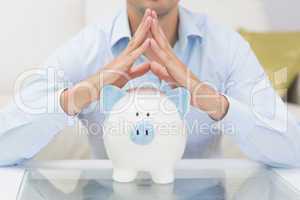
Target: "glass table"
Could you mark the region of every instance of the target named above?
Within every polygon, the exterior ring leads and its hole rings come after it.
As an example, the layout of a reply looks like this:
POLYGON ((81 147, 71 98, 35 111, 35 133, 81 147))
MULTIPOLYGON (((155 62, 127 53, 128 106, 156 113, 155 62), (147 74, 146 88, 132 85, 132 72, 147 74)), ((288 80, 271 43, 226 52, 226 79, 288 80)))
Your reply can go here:
POLYGON ((162 185, 154 184, 147 173, 141 173, 136 181, 131 183, 119 183, 111 181, 112 170, 110 164, 104 161, 86 165, 77 163, 77 167, 58 167, 54 165, 49 166, 31 167, 26 170, 18 196, 18 200, 83 200, 149 200, 153 199, 158 200, 258 200, 293 200, 300 199, 300 191, 290 185, 286 182, 272 170, 267 168, 244 161, 228 161, 222 160, 218 161, 191 161, 183 161, 176 167, 176 181, 172 184, 162 185))

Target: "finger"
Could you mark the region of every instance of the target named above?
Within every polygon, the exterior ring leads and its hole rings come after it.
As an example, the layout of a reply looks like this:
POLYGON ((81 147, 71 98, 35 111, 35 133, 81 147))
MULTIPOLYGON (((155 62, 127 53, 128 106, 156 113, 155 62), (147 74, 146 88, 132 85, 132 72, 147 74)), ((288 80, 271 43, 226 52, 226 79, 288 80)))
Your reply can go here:
MULTIPOLYGON (((147 20, 152 19, 151 12, 150 8, 149 10, 148 8, 145 12, 145 13, 141 22, 136 31, 138 33, 145 28, 145 24, 147 27, 147 20)), ((149 25, 151 26, 151 20, 149 25)))
POLYGON ((150 39, 150 46, 153 51, 160 59, 166 66, 168 66, 170 62, 170 59, 166 52, 162 50, 154 39, 150 39))
POLYGON ((168 45, 170 48, 169 42, 166 36, 161 27, 162 26, 158 26, 159 31, 162 38, 168 45))
POLYGON ((158 77, 162 80, 163 80, 169 83, 175 83, 175 80, 170 76, 165 67, 164 67, 158 63, 154 61, 152 62, 151 63, 151 71, 158 77))
POLYGON ((153 19, 149 16, 148 16, 144 23, 140 24, 140 25, 134 35, 131 41, 129 42, 128 47, 126 50, 126 53, 128 53, 134 50, 138 47, 140 46, 147 36, 151 26, 152 20, 153 19))
POLYGON ((151 14, 151 10, 149 9, 148 8, 145 12, 143 17, 136 31, 137 32, 142 29, 145 24, 148 18, 152 18, 151 14))
POLYGON ((155 10, 151 10, 151 16, 156 19, 158 19, 158 16, 155 10))
POLYGON ((142 76, 150 70, 150 63, 145 63, 143 64, 142 64, 138 66, 131 68, 128 73, 131 79, 132 77, 132 79, 135 78, 142 76))
POLYGON ((140 25, 137 30, 134 37, 136 38, 134 39, 138 41, 136 42, 140 42, 143 41, 146 36, 147 36, 151 26, 152 22, 152 17, 148 16, 143 24, 140 25))
POLYGON ((166 42, 163 38, 159 29, 158 20, 156 19, 152 19, 151 28, 150 28, 154 39, 157 41, 158 45, 162 48, 166 48, 167 46, 166 42))
POLYGON ((168 43, 168 40, 166 36, 165 35, 165 34, 162 29, 158 22, 158 16, 156 12, 154 11, 152 11, 151 14, 152 18, 157 20, 157 23, 160 34, 164 40, 168 43))
POLYGON ((142 64, 133 68, 130 68, 127 74, 122 74, 119 79, 116 80, 113 84, 120 88, 124 87, 128 81, 129 82, 132 79, 142 76, 150 70, 150 63, 145 63, 143 64, 142 64))
POLYGON ((150 39, 146 39, 142 45, 130 53, 128 54, 126 59, 127 65, 131 65, 146 51, 150 45, 150 39))
POLYGON ((148 31, 147 36, 147 38, 153 38, 151 31, 148 31))
POLYGON ((151 11, 150 9, 146 9, 145 13, 133 37, 128 46, 128 52, 132 51, 133 50, 139 46, 144 40, 147 36, 146 36, 149 31, 149 30, 151 26, 151 11))
POLYGON ((151 25, 152 18, 151 13, 152 13, 151 9, 146 9, 145 13, 141 22, 136 31, 135 35, 138 34, 140 34, 141 31, 143 33, 145 30, 146 29, 148 30, 146 31, 147 33, 151 25))
POLYGON ((144 22, 149 15, 150 17, 152 13, 151 9, 147 8, 145 12, 143 17, 142 22, 144 22))

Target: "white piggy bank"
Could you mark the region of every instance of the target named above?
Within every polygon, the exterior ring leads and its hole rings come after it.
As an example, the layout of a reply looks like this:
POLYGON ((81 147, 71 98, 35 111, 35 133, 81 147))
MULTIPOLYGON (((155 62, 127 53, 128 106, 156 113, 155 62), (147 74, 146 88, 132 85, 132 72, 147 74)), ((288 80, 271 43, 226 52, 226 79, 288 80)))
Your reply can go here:
POLYGON ((103 125, 103 135, 104 143, 108 156, 111 160, 113 165, 113 179, 118 182, 129 182, 135 179, 139 171, 145 171, 150 173, 154 182, 162 184, 172 183, 174 180, 174 168, 176 163, 183 155, 187 138, 187 132, 183 117, 189 108, 190 100, 190 94, 183 88, 177 88, 165 94, 154 88, 142 88, 131 90, 126 92, 116 87, 109 85, 102 88, 100 101, 103 110, 106 114, 106 118, 103 125))

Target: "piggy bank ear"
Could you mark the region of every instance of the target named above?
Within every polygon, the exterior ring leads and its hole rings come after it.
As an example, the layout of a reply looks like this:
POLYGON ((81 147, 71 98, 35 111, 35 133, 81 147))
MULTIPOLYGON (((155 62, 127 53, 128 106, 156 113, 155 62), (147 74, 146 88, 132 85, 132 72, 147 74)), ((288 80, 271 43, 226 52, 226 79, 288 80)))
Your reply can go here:
POLYGON ((113 107, 120 99, 126 95, 126 92, 115 86, 111 85, 107 85, 102 88, 100 96, 100 103, 102 112, 107 113, 111 111, 113 107))
POLYGON ((181 116, 181 118, 184 118, 185 114, 189 111, 190 103, 191 98, 190 95, 189 91, 184 88, 180 87, 177 88, 169 91, 166 94, 169 99, 170 100, 175 104, 177 108, 179 113, 181 116))

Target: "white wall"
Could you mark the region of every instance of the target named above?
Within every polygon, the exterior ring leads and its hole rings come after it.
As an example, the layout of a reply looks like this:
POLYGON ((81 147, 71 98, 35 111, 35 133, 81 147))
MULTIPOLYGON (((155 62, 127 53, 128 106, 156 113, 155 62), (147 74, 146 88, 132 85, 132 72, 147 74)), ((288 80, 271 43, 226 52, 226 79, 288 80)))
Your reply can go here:
POLYGON ((28 0, 24 1, 20 0, 0 0, 1 5, 0 8, 0 72, 1 76, 0 81, 0 93, 11 93, 13 89, 13 84, 18 74, 27 69, 32 67, 32 66, 41 64, 52 51, 82 27, 84 18, 83 13, 84 6, 82 0, 28 0))
POLYGON ((124 5, 125 5, 125 0, 109 0, 104 3, 100 0, 85 0, 85 23, 87 24, 100 21, 104 23, 107 18, 113 17, 116 12, 124 5))
POLYGON ((243 27, 251 30, 264 31, 273 30, 271 31, 286 30, 300 30, 300 14, 299 10, 300 6, 300 0, 182 0, 183 4, 188 7, 196 11, 204 12, 215 17, 222 22, 231 26, 234 28, 238 28, 243 27))
MULTIPOLYGON (((273 30, 300 30, 300 0, 181 0, 181 3, 186 7, 198 12, 205 13, 234 28, 238 28, 242 27, 247 29, 260 31, 273 30)), ((89 23, 96 20, 101 21, 103 17, 102 16, 112 15, 125 0, 113 0, 105 1, 105 7, 102 1, 98 0, 86 0, 86 22, 89 23)))

